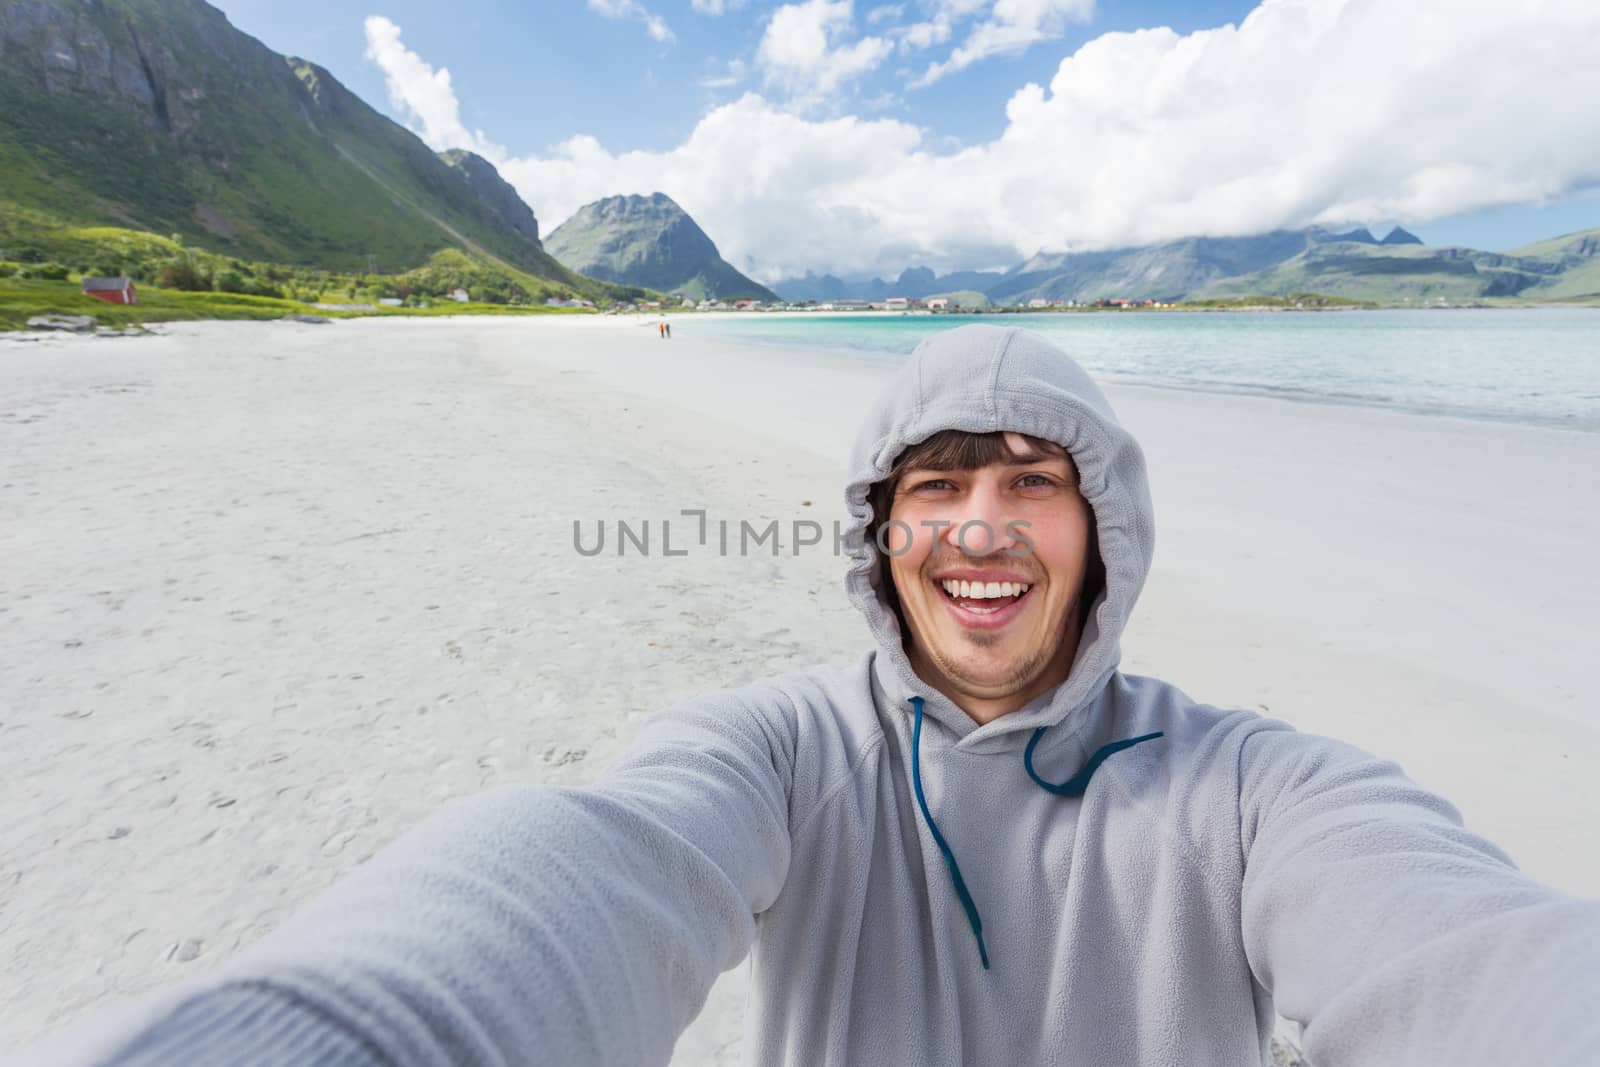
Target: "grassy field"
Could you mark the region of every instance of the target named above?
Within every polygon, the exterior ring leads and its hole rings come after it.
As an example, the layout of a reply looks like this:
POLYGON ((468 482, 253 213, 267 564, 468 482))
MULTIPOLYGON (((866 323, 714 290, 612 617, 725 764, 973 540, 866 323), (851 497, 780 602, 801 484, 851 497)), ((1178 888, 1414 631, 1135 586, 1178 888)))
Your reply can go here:
MULTIPOLYGON (((294 314, 316 314, 335 319, 362 315, 545 314, 578 310, 545 306, 546 297, 572 295, 569 289, 505 263, 452 248, 441 249, 412 270, 394 274, 336 272, 303 265, 241 260, 187 244, 180 238, 110 226, 77 226, 57 216, 0 200, 0 330, 23 330, 29 317, 50 313, 88 315, 104 326, 120 327, 144 323, 199 319, 272 319, 294 314), (131 276, 138 288, 138 305, 113 305, 81 294, 82 276, 131 276), (367 305, 363 311, 326 311, 311 306, 318 303, 367 305), (475 298, 466 304, 450 300, 446 295, 459 287, 475 298), (403 298, 408 306, 393 308, 377 304, 381 298, 403 298)), ((635 298, 647 291, 611 286, 606 291, 635 298)))
POLYGON ((237 294, 169 290, 147 285, 138 287, 138 305, 114 305, 82 294, 78 280, 60 280, 0 278, 0 330, 24 330, 29 317, 47 314, 89 315, 105 327, 127 327, 150 323, 189 320, 271 320, 295 314, 316 315, 332 319, 369 316, 430 317, 459 314, 480 315, 536 315, 582 313, 581 309, 452 302, 423 308, 374 307, 369 311, 325 311, 295 300, 237 294))

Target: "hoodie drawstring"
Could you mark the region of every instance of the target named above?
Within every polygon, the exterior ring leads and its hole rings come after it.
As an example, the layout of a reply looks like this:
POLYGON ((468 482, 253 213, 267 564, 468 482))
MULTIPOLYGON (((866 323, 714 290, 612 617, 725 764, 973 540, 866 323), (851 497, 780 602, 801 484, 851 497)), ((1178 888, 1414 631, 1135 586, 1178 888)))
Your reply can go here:
POLYGON ((912 769, 914 792, 923 817, 949 869, 955 889, 978 945, 983 968, 989 970, 989 963, 982 934, 981 918, 961 875, 957 861, 930 814, 922 788, 920 773, 920 736, 923 718, 923 697, 914 696, 909 699, 915 711, 913 734, 913 760, 912 769))
POLYGON ((1162 732, 1156 732, 1137 737, 1109 743, 1099 748, 1077 774, 1060 784, 1050 784, 1037 774, 1032 764, 1033 752, 1048 727, 1040 727, 1034 733, 1025 749, 1024 764, 1027 774, 1041 788, 1055 795, 1072 797, 1081 796, 1086 790, 1093 773, 1109 755, 1143 742, 1164 736, 1162 732))
MULTIPOLYGON (((977 943, 983 968, 987 970, 990 966, 982 933, 981 917, 961 875, 958 863, 931 815, 922 788, 920 770, 920 737, 923 719, 923 698, 918 695, 908 698, 915 711, 912 744, 912 773, 914 792, 923 818, 949 869, 954 887, 977 943)), ((1162 737, 1162 731, 1109 743, 1098 749, 1078 773, 1063 783, 1052 784, 1042 779, 1035 771, 1032 762, 1033 753, 1047 727, 1040 727, 1033 734, 1024 752, 1024 767, 1030 778, 1044 790, 1058 796, 1078 797, 1084 793, 1095 770, 1112 754, 1149 740, 1162 737)))

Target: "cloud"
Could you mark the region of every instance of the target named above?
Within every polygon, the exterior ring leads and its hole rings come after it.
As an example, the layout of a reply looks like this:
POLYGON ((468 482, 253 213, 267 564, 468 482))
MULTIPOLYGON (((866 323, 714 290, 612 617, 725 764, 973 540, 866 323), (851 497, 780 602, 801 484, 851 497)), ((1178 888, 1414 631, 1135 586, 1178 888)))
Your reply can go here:
POLYGON ((904 48, 922 50, 948 41, 952 32, 951 23, 946 19, 935 19, 898 28, 897 34, 904 48))
POLYGON ((893 49, 892 42, 880 37, 866 37, 847 44, 843 40, 853 25, 852 0, 806 0, 780 7, 772 14, 756 52, 756 64, 762 69, 764 83, 808 104, 817 104, 834 95, 842 85, 876 68, 893 49))
POLYGON ((504 148, 489 141, 481 131, 467 129, 460 119, 458 102, 449 70, 442 67, 436 70, 421 57, 402 43, 400 26, 381 16, 369 16, 364 24, 367 45, 365 56, 383 71, 391 105, 408 121, 425 142, 435 149, 460 148, 471 150, 491 159, 503 159, 506 154, 504 148))
MULTIPOLYGON (((610 152, 592 137, 571 138, 543 157, 512 160, 501 171, 551 227, 587 202, 609 194, 666 192, 706 228, 721 250, 770 278, 802 268, 861 258, 854 234, 862 225, 881 235, 870 205, 861 203, 859 189, 892 177, 892 171, 919 145, 922 135, 915 126, 888 119, 866 121, 853 116, 815 121, 780 108, 752 92, 707 114, 683 144, 666 152, 610 152)), ((903 254, 920 253, 916 245, 890 238, 903 254)))
POLYGON ((743 82, 748 74, 748 69, 746 64, 743 60, 736 58, 728 62, 724 73, 703 76, 698 83, 701 87, 709 89, 718 89, 729 88, 743 82))
POLYGON ((1165 28, 1102 35, 1062 61, 1049 84, 1022 86, 1006 104, 1004 129, 996 138, 954 150, 916 126, 893 118, 809 118, 752 92, 706 113, 682 144, 664 151, 613 152, 591 137, 574 138, 545 153, 503 161, 502 170, 549 229, 583 204, 609 194, 666 192, 700 222, 729 260, 766 281, 811 270, 896 272, 913 263, 942 268, 1010 265, 1037 251, 1120 247, 1196 235, 1244 235, 1282 227, 1399 221, 1409 225, 1492 206, 1539 201, 1600 182, 1600 64, 1591 62, 1600 33, 1600 6, 1589 0, 1551 0, 1509 18, 1502 6, 1459 0, 1359 3, 1342 0, 1266 0, 1240 24, 1181 35, 1165 28))
MULTIPOLYGON (((594 12, 611 19, 638 18, 643 21, 651 38, 661 43, 669 43, 676 39, 664 20, 647 9, 637 0, 586 0, 587 7, 594 12)), ((718 4, 720 11, 720 0, 709 0, 709 2, 718 4)), ((700 9, 700 3, 696 2, 695 8, 700 9)))
POLYGON ((698 13, 715 16, 719 16, 729 11, 741 8, 745 0, 692 0, 691 5, 692 9, 698 13))
POLYGON ((896 26, 892 32, 898 40, 902 51, 921 50, 947 42, 953 34, 955 26, 987 7, 991 0, 933 0, 932 4, 925 4, 924 9, 930 11, 929 17, 923 21, 896 26))
MULTIPOLYGON (((996 0, 988 17, 973 27, 964 42, 955 49, 946 60, 932 64, 911 84, 913 88, 923 87, 993 56, 1017 54, 1040 42, 1062 37, 1069 21, 1087 22, 1094 13, 1094 0, 996 0)), ((924 47, 949 40, 952 23, 981 6, 966 0, 945 0, 943 8, 932 21, 910 28, 904 38, 912 47, 924 47)))

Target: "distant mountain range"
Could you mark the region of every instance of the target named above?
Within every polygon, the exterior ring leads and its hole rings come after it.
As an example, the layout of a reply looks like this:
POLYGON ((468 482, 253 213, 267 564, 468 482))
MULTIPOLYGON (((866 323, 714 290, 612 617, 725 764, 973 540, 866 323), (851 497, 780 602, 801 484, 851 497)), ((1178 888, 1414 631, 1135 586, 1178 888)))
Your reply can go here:
POLYGON ((906 268, 894 281, 864 276, 843 278, 830 274, 817 275, 809 273, 802 277, 780 281, 772 287, 787 302, 807 301, 824 302, 846 299, 880 301, 892 296, 923 298, 963 291, 983 293, 1006 279, 1006 273, 994 271, 962 271, 941 275, 926 267, 906 268))
POLYGON ((569 267, 591 277, 622 284, 640 286, 698 301, 704 299, 777 301, 776 294, 740 273, 723 259, 711 239, 670 197, 658 192, 648 196, 613 196, 585 205, 548 236, 546 249, 569 267))
POLYGON ((1381 240, 1364 228, 1341 232, 1310 228, 1231 238, 1188 238, 1152 246, 1083 253, 1039 254, 1005 272, 957 272, 940 276, 925 268, 906 269, 894 280, 809 275, 776 283, 773 288, 788 301, 881 300, 891 296, 926 297, 967 291, 964 307, 983 302, 1017 305, 1036 299, 1085 302, 1103 299, 1171 301, 1247 295, 1278 296, 1306 292, 1386 303, 1475 300, 1497 296, 1538 300, 1570 300, 1600 297, 1600 228, 1533 244, 1506 254, 1426 246, 1414 235, 1398 227, 1381 240))
POLYGON ((541 245, 536 217, 488 161, 467 152, 434 153, 417 136, 375 111, 315 63, 279 55, 232 26, 220 11, 201 0, 0 0, 0 200, 75 224, 108 225, 181 236, 195 245, 246 259, 393 273, 423 264, 437 251, 454 246, 586 295, 603 289, 553 259, 541 245))

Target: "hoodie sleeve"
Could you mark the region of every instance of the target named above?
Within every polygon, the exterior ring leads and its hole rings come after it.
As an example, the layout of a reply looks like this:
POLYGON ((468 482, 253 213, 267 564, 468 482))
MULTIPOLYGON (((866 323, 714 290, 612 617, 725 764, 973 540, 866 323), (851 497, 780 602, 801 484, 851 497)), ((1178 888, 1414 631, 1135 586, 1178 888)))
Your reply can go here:
POLYGON ((666 1064, 677 1037, 699 1011, 715 978, 743 958, 755 936, 755 916, 775 901, 789 863, 788 803, 795 733, 781 693, 745 691, 712 695, 655 716, 626 754, 591 787, 510 786, 452 803, 406 834, 218 971, 134 1005, 103 1009, 61 1031, 20 1063, 148 1065, 173 1063, 399 1065, 494 1064, 666 1064))
POLYGON ((1600 1038, 1600 902, 1572 898, 1530 880, 1494 844, 1466 830, 1455 807, 1407 779, 1398 767, 1345 744, 1272 725, 1249 734, 1240 750, 1240 812, 1245 871, 1241 908, 1245 949, 1256 979, 1273 994, 1278 1013, 1303 1024, 1306 1055, 1318 1067, 1593 1062, 1600 1038))

